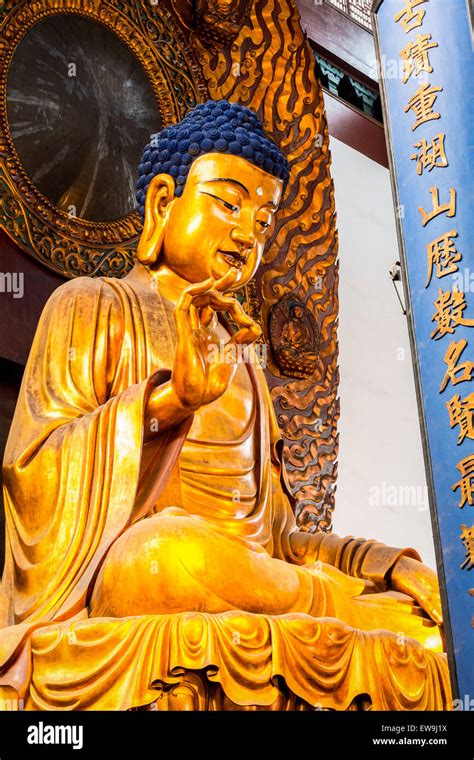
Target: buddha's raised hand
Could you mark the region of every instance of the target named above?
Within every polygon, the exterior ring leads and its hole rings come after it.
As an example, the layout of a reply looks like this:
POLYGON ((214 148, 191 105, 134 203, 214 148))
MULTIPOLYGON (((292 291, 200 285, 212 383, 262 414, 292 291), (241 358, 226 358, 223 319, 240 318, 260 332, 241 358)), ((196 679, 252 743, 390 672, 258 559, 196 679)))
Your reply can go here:
POLYGON ((147 442, 158 433, 178 423, 204 405, 208 404, 221 396, 229 385, 236 371, 235 344, 251 344, 261 335, 261 328, 246 314, 237 300, 224 294, 235 282, 238 272, 232 269, 220 280, 209 279, 200 283, 193 283, 184 290, 176 306, 175 317, 177 341, 171 378, 165 383, 155 388, 148 399, 145 418, 144 438, 147 442), (224 346, 219 347, 220 339, 210 325, 216 311, 228 311, 240 328, 224 346), (209 360, 212 355, 222 357, 223 361, 209 360))
POLYGON ((235 281, 237 272, 230 270, 226 276, 217 281, 212 279, 191 285, 184 290, 176 306, 175 317, 177 332, 177 344, 171 380, 171 384, 177 397, 183 406, 193 411, 219 398, 227 388, 236 371, 235 352, 235 343, 249 344, 258 339, 261 329, 244 311, 239 303, 235 298, 223 294, 235 281), (220 350, 212 353, 212 349, 218 349, 220 340, 210 325, 216 311, 228 311, 241 328, 220 350), (222 357, 222 361, 209 361, 212 354, 222 357))

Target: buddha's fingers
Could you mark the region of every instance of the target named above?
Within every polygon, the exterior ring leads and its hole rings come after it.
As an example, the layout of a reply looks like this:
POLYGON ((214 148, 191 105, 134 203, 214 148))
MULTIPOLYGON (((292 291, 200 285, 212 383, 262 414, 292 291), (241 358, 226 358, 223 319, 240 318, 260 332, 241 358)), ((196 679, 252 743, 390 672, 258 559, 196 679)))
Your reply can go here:
MULTIPOLYGON (((261 328, 244 310, 239 301, 232 297, 223 297, 219 295, 217 297, 221 307, 229 312, 237 324, 243 327, 231 336, 232 341, 237 344, 250 344, 259 338, 262 332, 261 328)), ((207 295, 210 299, 214 306, 216 296, 215 291, 210 291, 207 295)))
POLYGON ((439 593, 439 587, 437 577, 434 571, 417 560, 406 556, 402 556, 397 561, 391 572, 391 589, 410 595, 435 622, 439 625, 442 621, 442 614, 439 593))
MULTIPOLYGON (((215 284, 215 280, 213 278, 209 278, 203 282, 197 283, 193 283, 188 286, 184 290, 180 299, 187 295, 193 296, 202 293, 206 292, 213 288, 215 284)), ((178 303, 179 306, 179 300, 178 303)))
POLYGON ((192 302, 192 297, 201 294, 208 292, 212 289, 218 292, 223 291, 235 282, 237 274, 237 272, 231 270, 223 277, 216 281, 213 277, 199 283, 193 283, 185 288, 177 304, 176 308, 187 310, 192 302))
POLYGON ((441 625, 443 620, 442 615, 441 605, 438 599, 432 595, 421 591, 413 595, 415 599, 421 607, 433 621, 439 625, 441 625))
POLYGON ((194 330, 198 330, 200 326, 200 322, 199 313, 198 309, 192 303, 189 308, 189 316, 191 324, 191 328, 194 330))
POLYGON ((199 312, 199 318, 201 326, 206 327, 210 324, 212 320, 215 313, 211 306, 204 306, 199 312))
POLYGON ((236 322, 244 326, 250 326, 253 322, 252 318, 246 313, 238 300, 231 296, 224 296, 212 289, 208 294, 212 303, 214 302, 230 313, 236 322))
POLYGON ((262 330, 260 326, 255 321, 248 327, 243 328, 232 335, 232 342, 239 344, 250 344, 254 342, 261 336, 262 330))
MULTIPOLYGON (((420 585, 420 589, 416 596, 417 600, 420 605, 431 618, 435 622, 439 625, 441 625, 443 621, 441 602, 439 592, 440 591, 426 586, 422 579, 420 585)), ((437 580, 434 585, 437 587, 437 580)))
POLYGON ((245 312, 239 301, 231 297, 229 307, 229 312, 237 323, 245 328, 252 328, 255 324, 254 320, 245 312))
POLYGON ((215 281, 212 277, 202 283, 195 283, 187 287, 182 293, 176 305, 174 314, 175 322, 179 332, 189 335, 191 332, 199 327, 199 318, 195 306, 194 300, 197 295, 202 294, 210 290, 213 286, 215 281))
MULTIPOLYGON (((203 293, 193 296, 193 304, 198 307, 210 306, 216 310, 229 312, 237 323, 245 328, 251 328, 250 337, 255 329, 255 322, 244 310, 240 303, 234 298, 229 296, 225 296, 213 289, 203 293)), ((257 332, 257 337, 261 333, 257 332)))
POLYGON ((228 272, 223 277, 216 281, 214 286, 215 290, 225 292, 223 291, 229 290, 232 285, 236 282, 239 272, 236 268, 230 268, 228 272))
POLYGON ((226 296, 219 292, 213 289, 208 290, 208 291, 193 295, 193 302, 195 306, 200 307, 210 305, 215 309, 228 311, 232 308, 233 302, 235 302, 234 298, 230 296, 226 296))
POLYGON ((244 310, 240 303, 234 297, 228 296, 215 289, 218 284, 222 286, 230 280, 227 276, 218 281, 210 279, 202 283, 193 284, 184 290, 176 308, 175 317, 178 329, 181 325, 188 334, 190 329, 194 330, 201 326, 207 327, 212 320, 214 311, 227 311, 242 328, 231 337, 235 344, 250 344, 261 336, 261 328, 244 310))

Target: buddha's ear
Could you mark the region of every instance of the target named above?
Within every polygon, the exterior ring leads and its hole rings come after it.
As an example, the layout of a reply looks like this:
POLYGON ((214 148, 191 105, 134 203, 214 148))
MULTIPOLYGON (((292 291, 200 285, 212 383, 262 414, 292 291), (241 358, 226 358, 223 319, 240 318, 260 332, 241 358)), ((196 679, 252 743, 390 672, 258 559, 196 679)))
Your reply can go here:
POLYGON ((168 174, 162 173, 154 177, 149 184, 145 200, 145 211, 143 231, 138 246, 136 257, 142 264, 150 265, 156 262, 160 254, 163 242, 164 233, 172 201, 175 200, 175 186, 174 179, 168 174))

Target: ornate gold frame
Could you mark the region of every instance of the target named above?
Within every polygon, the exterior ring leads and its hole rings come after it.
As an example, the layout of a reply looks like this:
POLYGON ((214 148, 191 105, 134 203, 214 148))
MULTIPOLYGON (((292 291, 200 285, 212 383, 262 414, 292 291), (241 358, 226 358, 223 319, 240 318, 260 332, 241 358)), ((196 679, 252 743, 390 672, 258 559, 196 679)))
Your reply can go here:
POLYGON ((173 16, 161 2, 159 7, 146 0, 134 0, 125 4, 116 0, 6 0, 0 7, 0 20, 2 27, 0 53, 0 225, 21 249, 38 259, 45 265, 67 277, 80 275, 99 276, 121 276, 130 268, 142 226, 138 213, 133 212, 114 222, 95 223, 71 216, 58 208, 37 189, 24 169, 12 141, 7 116, 6 84, 10 63, 19 42, 32 27, 48 16, 66 13, 80 15, 102 24, 122 40, 139 61, 150 81, 164 126, 182 118, 189 108, 207 98, 207 89, 194 53, 173 16), (160 40, 159 48, 153 42, 160 40))

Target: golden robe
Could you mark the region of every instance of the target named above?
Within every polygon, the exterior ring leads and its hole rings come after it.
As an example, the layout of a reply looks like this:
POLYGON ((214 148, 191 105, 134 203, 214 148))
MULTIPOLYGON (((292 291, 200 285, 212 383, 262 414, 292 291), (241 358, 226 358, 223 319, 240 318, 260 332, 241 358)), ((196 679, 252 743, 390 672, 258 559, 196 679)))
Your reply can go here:
POLYGON ((198 415, 214 415, 217 427, 226 414, 226 393, 207 408, 143 444, 145 405, 152 388, 170 378, 176 338, 172 304, 151 287, 148 272, 140 265, 123 279, 77 278, 54 291, 43 311, 28 360, 4 456, 3 483, 6 518, 6 557, 0 608, 0 688, 12 687, 30 709, 128 709, 147 705, 179 684, 184 674, 201 674, 207 688, 219 684, 221 699, 235 706, 276 706, 281 692, 280 683, 302 705, 345 710, 357 696, 367 693, 375 709, 448 709, 450 693, 447 665, 437 626, 406 595, 386 591, 385 577, 401 554, 419 558, 414 549, 395 550, 373 541, 320 533, 310 537, 297 531, 282 456, 282 442, 264 375, 257 362, 240 364, 233 382, 253 390, 254 405, 246 428, 237 439, 205 440, 198 415), (249 573, 256 583, 244 608, 231 603, 236 591, 225 587, 226 566, 249 573), (193 543, 211 553, 206 557, 197 550, 185 567, 179 549, 193 543))

